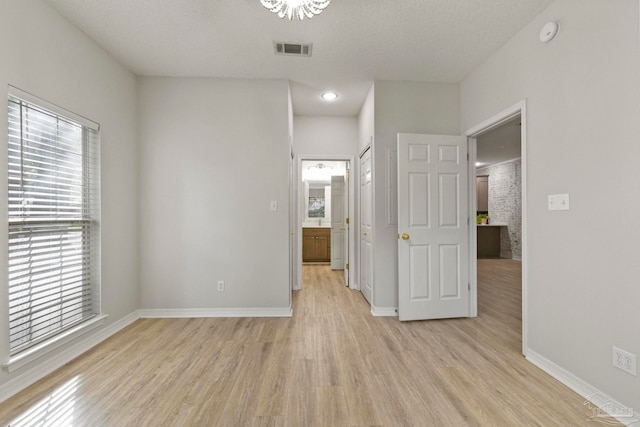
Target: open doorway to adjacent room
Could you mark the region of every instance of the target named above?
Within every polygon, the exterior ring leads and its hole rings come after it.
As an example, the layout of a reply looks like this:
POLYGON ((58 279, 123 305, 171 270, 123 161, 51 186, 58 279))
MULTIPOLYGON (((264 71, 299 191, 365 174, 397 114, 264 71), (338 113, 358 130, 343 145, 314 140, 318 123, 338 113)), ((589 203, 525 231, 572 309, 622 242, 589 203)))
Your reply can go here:
MULTIPOLYGON (((341 278, 345 286, 349 286, 351 280, 349 272, 350 257, 352 252, 352 238, 350 234, 349 227, 352 205, 352 190, 350 180, 351 159, 304 158, 300 160, 299 167, 298 215, 299 225, 299 265, 302 272, 302 265, 324 265, 334 271, 342 271, 341 278)), ((299 281, 300 288, 304 287, 304 281, 301 274, 299 281)))
POLYGON ((526 140, 524 103, 519 103, 468 132, 470 145, 470 160, 474 162, 470 191, 472 214, 476 219, 470 241, 474 246, 472 251, 475 255, 470 272, 478 296, 475 315, 482 316, 484 310, 493 310, 492 315, 498 315, 508 331, 516 331, 505 337, 511 347, 526 350, 526 219, 523 215, 526 198, 526 140), (495 300, 500 300, 499 313, 495 312, 495 300))

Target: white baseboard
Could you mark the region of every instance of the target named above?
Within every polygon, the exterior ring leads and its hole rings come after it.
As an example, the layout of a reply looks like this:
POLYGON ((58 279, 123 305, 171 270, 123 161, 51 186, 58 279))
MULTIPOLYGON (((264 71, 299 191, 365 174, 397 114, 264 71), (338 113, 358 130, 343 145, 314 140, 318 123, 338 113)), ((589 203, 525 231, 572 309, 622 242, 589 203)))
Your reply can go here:
POLYGON ((586 399, 584 404, 593 406, 594 414, 592 421, 604 416, 603 411, 615 418, 624 425, 630 425, 640 421, 640 413, 622 404, 588 383, 529 348, 527 351, 526 359, 586 399))
POLYGON ((396 307, 377 307, 372 304, 371 307, 371 312, 373 316, 378 317, 396 317, 398 316, 397 309, 396 307))
POLYGON ((0 386, 0 403, 36 382, 84 353, 132 323, 139 318, 138 313, 134 312, 96 332, 85 339, 53 356, 45 359, 26 371, 0 386))
POLYGON ((199 309, 144 309, 138 310, 139 318, 191 318, 214 317, 292 317, 292 307, 284 308, 221 308, 199 309))

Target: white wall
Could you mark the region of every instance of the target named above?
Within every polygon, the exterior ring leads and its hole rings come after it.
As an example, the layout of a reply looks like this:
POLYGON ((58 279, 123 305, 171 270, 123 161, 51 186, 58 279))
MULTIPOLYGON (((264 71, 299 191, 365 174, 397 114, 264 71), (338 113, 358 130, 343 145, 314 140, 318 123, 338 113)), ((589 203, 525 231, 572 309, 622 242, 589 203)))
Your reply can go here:
POLYGON ((640 377, 633 377, 611 366, 612 344, 640 356, 640 285, 640 189, 638 173, 640 122, 639 0, 558 0, 488 60, 467 77, 461 85, 462 129, 469 129, 520 100, 527 98, 528 244, 528 324, 530 349, 628 406, 640 409, 640 377), (547 194, 569 193, 571 211, 547 211, 547 194), (559 21, 560 33, 549 45, 538 42, 538 33, 545 22, 559 21))
POLYGON ((451 135, 460 135, 460 105, 459 86, 455 84, 447 84, 375 81, 374 122, 375 131, 374 154, 374 234, 375 238, 374 263, 373 304, 380 309, 396 309, 398 304, 397 263, 397 176, 395 156, 397 148, 397 133, 421 133, 451 135))
MULTIPOLYGON (((9 84, 19 88, 101 124, 102 224, 102 311, 109 315, 105 325, 112 324, 135 311, 139 303, 138 280, 137 208, 136 85, 135 76, 121 66, 111 57, 54 11, 40 1, 14 1, 2 0, 0 15, 0 55, 2 62, 0 69, 0 87, 5 94, 9 84)), ((0 102, 0 138, 3 142, 0 152, 0 215, 5 225, 7 220, 7 102, 0 102)), ((57 362, 50 361, 71 347, 67 346, 11 374, 0 372, 0 385, 34 368, 44 372, 57 362)), ((4 362, 8 355, 6 292, 0 292, 0 361, 4 362)), ((0 276, 4 284, 7 276, 7 255, 4 249, 0 254, 0 276)), ((4 225, 0 230, 0 246, 7 247, 7 229, 4 225)), ((83 341, 92 335, 84 335, 83 341)))
POLYGON ((140 78, 139 84, 140 126, 140 191, 141 305, 143 309, 151 309, 290 308, 288 227, 289 101, 288 83, 283 80, 259 80, 140 78), (218 280, 226 281, 226 292, 218 292, 215 286, 218 280), (270 212, 270 200, 279 201, 278 212, 270 212))
POLYGON ((361 109, 358 118, 359 138, 358 155, 362 153, 366 146, 371 143, 375 133, 375 83, 369 91, 361 109))
POLYGON ((345 116, 341 117, 323 116, 294 116, 294 150, 296 155, 311 156, 317 155, 321 157, 325 155, 346 155, 353 156, 357 155, 358 139, 358 122, 356 117, 345 116))

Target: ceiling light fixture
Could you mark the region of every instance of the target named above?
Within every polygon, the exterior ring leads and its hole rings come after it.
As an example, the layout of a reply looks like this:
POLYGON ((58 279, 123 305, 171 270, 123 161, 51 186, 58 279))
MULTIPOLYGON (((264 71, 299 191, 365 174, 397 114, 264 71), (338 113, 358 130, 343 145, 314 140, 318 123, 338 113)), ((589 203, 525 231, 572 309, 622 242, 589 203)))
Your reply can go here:
POLYGON ((326 169, 333 169, 333 167, 332 166, 328 166, 322 163, 317 163, 319 164, 309 166, 306 168, 310 170, 313 169, 321 170, 326 169))
POLYGON ((334 92, 326 92, 321 95, 321 97, 322 99, 329 102, 335 101, 338 97, 338 94, 334 92))
POLYGON ((331 0, 260 0, 263 6, 272 12, 277 13, 280 18, 284 18, 286 17, 291 21, 294 17, 302 21, 305 17, 310 19, 319 14, 330 4, 331 0))

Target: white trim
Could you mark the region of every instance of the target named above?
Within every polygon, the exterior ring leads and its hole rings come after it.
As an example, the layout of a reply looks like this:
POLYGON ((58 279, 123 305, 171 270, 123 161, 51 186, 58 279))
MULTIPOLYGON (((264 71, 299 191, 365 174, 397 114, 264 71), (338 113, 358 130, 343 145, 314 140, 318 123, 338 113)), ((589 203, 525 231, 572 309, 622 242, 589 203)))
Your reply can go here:
POLYGON ((397 307, 376 307, 376 306, 372 304, 371 307, 371 314, 376 317, 397 317, 398 315, 398 311, 397 307))
POLYGON ((97 123, 83 116, 68 110, 53 103, 45 100, 11 85, 8 85, 8 95, 18 98, 26 102, 45 109, 49 111, 77 122, 84 126, 96 131, 100 131, 100 125, 97 123))
POLYGON ((39 344, 27 349, 12 357, 4 364, 2 364, 2 368, 8 372, 14 372, 22 367, 35 361, 41 357, 65 345, 79 337, 103 325, 104 321, 108 316, 106 315, 100 315, 90 319, 39 344))
MULTIPOLYGON (((591 403, 596 404, 596 402, 590 399, 596 396, 604 397, 605 403, 607 407, 603 407, 603 405, 596 405, 605 412, 612 406, 619 410, 634 409, 624 405, 610 397, 595 387, 568 371, 541 355, 530 349, 527 349, 527 360, 586 399, 585 404, 591 403)), ((623 424, 628 425, 630 420, 628 418, 616 417, 615 414, 608 412, 615 418, 623 424)), ((634 411, 634 417, 640 421, 640 412, 634 411)))
MULTIPOLYGON (((476 140, 478 136, 499 126, 519 115, 521 123, 521 163, 522 233, 521 239, 522 247, 522 352, 527 357, 528 345, 528 253, 527 247, 528 243, 527 232, 527 190, 528 186, 527 175, 528 171, 527 162, 527 123, 526 98, 509 107, 465 132, 469 142, 469 180, 470 184, 469 195, 471 199, 469 203, 471 213, 475 214, 476 200, 475 180, 476 172, 475 162, 476 158, 476 140)), ((469 269, 471 290, 470 317, 477 317, 477 256, 471 256, 469 269)), ((468 228, 470 232, 470 255, 476 255, 476 246, 475 225, 468 228)))
POLYGON ((111 324, 80 342, 64 350, 58 354, 40 363, 18 376, 5 383, 0 386, 0 402, 4 401, 33 384, 84 353, 132 323, 139 318, 138 313, 134 312, 111 324))
POLYGON ((498 127, 504 123, 521 114, 521 111, 525 109, 526 105, 526 100, 523 100, 515 104, 496 114, 490 118, 471 128, 465 132, 465 136, 475 138, 485 133, 498 127))
POLYGON ((191 309, 142 309, 138 311, 140 318, 197 318, 244 317, 292 317, 293 313, 291 306, 286 308, 213 308, 191 309))

